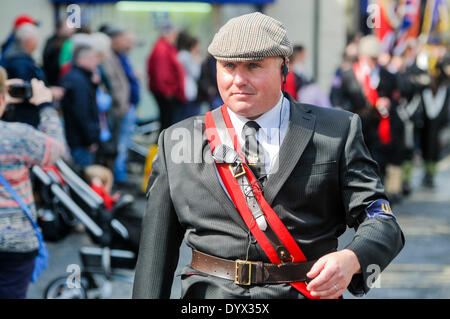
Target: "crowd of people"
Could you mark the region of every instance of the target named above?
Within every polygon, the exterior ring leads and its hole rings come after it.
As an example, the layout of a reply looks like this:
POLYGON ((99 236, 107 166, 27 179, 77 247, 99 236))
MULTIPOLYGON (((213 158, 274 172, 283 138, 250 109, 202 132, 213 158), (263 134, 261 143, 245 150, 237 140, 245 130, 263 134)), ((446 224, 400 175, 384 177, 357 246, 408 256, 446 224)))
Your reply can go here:
POLYGON ((128 149, 135 123, 137 106, 140 100, 140 81, 134 72, 128 56, 135 43, 133 33, 105 24, 96 32, 92 32, 87 28, 71 29, 63 21, 57 25, 55 34, 48 39, 43 50, 42 67, 35 61, 33 56, 42 37, 38 24, 32 17, 23 14, 15 20, 12 32, 1 48, 0 75, 0 136, 0 171, 6 182, 0 190, 0 206, 2 210, 0 221, 0 298, 25 298, 31 274, 37 269, 35 262, 45 260, 46 255, 41 233, 35 224, 30 224, 27 218, 37 221, 37 210, 34 201, 30 166, 35 165, 49 168, 57 159, 62 158, 69 162, 72 166, 104 200, 106 209, 110 209, 118 197, 118 193, 112 194, 112 179, 118 188, 126 186, 128 181, 126 168, 128 149), (102 176, 112 175, 106 183, 102 176), (13 85, 17 87, 14 94, 13 85))
POLYGON ((443 129, 450 121, 450 53, 445 45, 420 45, 419 40, 409 42, 402 55, 395 55, 383 51, 379 40, 373 35, 357 35, 350 40, 346 47, 341 64, 335 73, 329 94, 320 89, 306 66, 306 48, 300 45, 294 47, 290 60, 291 68, 284 88, 292 97, 300 102, 326 107, 336 107, 356 113, 362 117, 365 141, 372 155, 379 165, 381 175, 384 179, 385 185, 393 203, 412 192, 411 179, 415 156, 422 158, 424 166, 423 187, 434 188, 438 161, 441 157, 442 142, 440 136, 443 129))
MULTIPOLYGON (((0 145, 0 170, 12 184, 13 189, 19 189, 24 200, 30 207, 32 218, 36 219, 36 210, 32 193, 32 178, 28 168, 33 165, 52 166, 58 158, 64 158, 104 200, 107 210, 111 208, 120 196, 120 190, 135 186, 129 179, 127 173, 128 152, 137 119, 136 112, 140 102, 142 79, 135 70, 129 58, 130 51, 136 46, 136 40, 133 32, 108 24, 102 25, 95 31, 86 26, 71 28, 62 20, 56 24, 54 34, 46 40, 42 53, 42 66, 35 60, 36 52, 43 37, 37 21, 29 15, 20 15, 14 21, 12 30, 1 46, 0 57, 0 127, 2 139, 0 145), (15 83, 28 86, 33 96, 19 98, 10 97, 10 85, 15 83), (10 177, 19 172, 22 177, 15 179, 10 177)), ((159 106, 161 130, 183 119, 200 114, 202 101, 211 101, 216 107, 222 105, 215 82, 215 61, 202 65, 199 48, 199 39, 184 31, 179 32, 172 24, 167 23, 159 27, 159 37, 149 55, 147 63, 148 88, 159 106)), ((10 208, 10 214, 2 214, 0 221, 0 287, 0 297, 25 298, 30 276, 40 246, 25 216, 15 201, 9 201, 10 195, 0 186, 0 206, 10 208), (25 235, 25 241, 16 238, 25 235)))
POLYGON ((159 108, 161 129, 165 129, 175 123, 192 116, 200 115, 202 103, 206 103, 211 109, 217 108, 223 104, 217 88, 216 71, 216 62, 213 56, 207 57, 205 61, 201 61, 200 40, 185 30, 180 31, 170 23, 166 23, 160 26, 160 36, 154 45, 147 61, 147 74, 149 82, 149 90, 155 98, 159 108))
MULTIPOLYGON (((108 24, 101 25, 95 32, 85 26, 70 29, 64 21, 58 21, 55 32, 45 43, 42 58, 42 66, 38 65, 33 57, 42 37, 37 22, 30 16, 22 15, 15 20, 12 32, 2 46, 0 65, 6 70, 9 78, 19 78, 27 82, 34 78, 41 80, 51 89, 55 105, 60 112, 64 123, 66 138, 73 164, 81 170, 94 164, 100 164, 113 170, 115 184, 120 188, 129 186, 126 167, 128 149, 137 119, 135 114, 141 99, 142 74, 135 72, 128 54, 136 45, 135 35, 130 31, 108 24)), ((206 103, 214 109, 222 104, 215 78, 215 59, 211 56, 203 62, 200 51, 200 40, 186 31, 181 31, 168 22, 159 26, 159 36, 148 56, 146 73, 148 81, 148 89, 157 103, 159 111, 160 130, 189 117, 201 114, 201 103, 206 103)), ((21 122, 37 127, 39 120, 39 109, 31 106, 27 100, 11 106, 6 110, 3 120, 11 122, 21 122)))
MULTIPOLYGON (((17 78, 27 82, 34 78, 45 82, 52 92, 54 104, 60 112, 64 124, 65 136, 73 163, 80 171, 94 164, 101 164, 113 170, 115 180, 118 184, 127 182, 126 166, 128 146, 133 131, 136 115, 136 109, 140 100, 140 81, 135 74, 128 55, 135 42, 132 32, 104 24, 98 32, 92 32, 86 27, 76 29, 70 28, 62 21, 57 25, 55 34, 48 39, 43 50, 42 67, 35 62, 32 55, 38 46, 41 36, 39 28, 31 16, 21 16, 16 19, 11 35, 2 47, 1 64, 10 78, 17 78)), ((21 104, 13 104, 6 112, 2 119, 9 122, 22 122, 37 128, 39 122, 39 109, 31 106, 25 99, 21 104)))
POLYGON ((440 132, 449 122, 450 84, 450 53, 444 44, 420 44, 419 40, 411 41, 401 56, 382 51, 379 41, 374 35, 364 36, 355 36, 346 47, 342 64, 336 73, 330 95, 332 105, 357 113, 361 116, 363 123, 363 132, 366 143, 372 155, 378 163, 388 193, 394 202, 411 192, 411 178, 414 155, 419 155, 423 160, 425 171, 422 185, 431 188, 435 187, 435 179, 437 163, 441 156, 442 143, 440 137, 440 132))

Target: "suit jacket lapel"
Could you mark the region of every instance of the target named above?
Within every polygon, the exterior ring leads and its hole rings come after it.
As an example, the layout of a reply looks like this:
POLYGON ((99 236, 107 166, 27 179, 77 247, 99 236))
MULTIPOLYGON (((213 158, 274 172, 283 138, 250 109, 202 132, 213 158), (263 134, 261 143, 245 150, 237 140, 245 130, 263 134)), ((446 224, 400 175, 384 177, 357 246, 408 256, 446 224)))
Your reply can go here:
POLYGON ((306 105, 296 103, 290 98, 290 118, 286 135, 280 149, 278 157, 274 167, 278 169, 270 175, 264 187, 264 196, 269 205, 271 205, 274 199, 292 172, 299 160, 310 140, 313 134, 315 125, 315 117, 311 112, 306 105))
POLYGON ((223 208, 237 224, 244 229, 248 229, 244 222, 237 209, 232 201, 228 196, 225 189, 222 186, 216 171, 214 161, 212 157, 211 150, 206 138, 202 148, 204 156, 204 161, 200 165, 199 176, 203 184, 207 187, 214 198, 221 204, 223 208))
MULTIPOLYGON (((275 165, 278 169, 276 173, 271 174, 264 187, 264 196, 270 206, 276 196, 285 182, 289 177, 299 160, 311 138, 314 130, 315 122, 315 117, 305 105, 298 104, 290 98, 290 118, 287 133, 281 147, 277 161, 275 165)), ((216 172, 209 145, 205 136, 202 148, 205 160, 200 166, 200 170, 199 175, 202 181, 210 191, 217 201, 221 203, 224 209, 236 223, 244 229, 248 229, 241 217, 234 204, 228 196, 220 183, 219 178, 216 172)))

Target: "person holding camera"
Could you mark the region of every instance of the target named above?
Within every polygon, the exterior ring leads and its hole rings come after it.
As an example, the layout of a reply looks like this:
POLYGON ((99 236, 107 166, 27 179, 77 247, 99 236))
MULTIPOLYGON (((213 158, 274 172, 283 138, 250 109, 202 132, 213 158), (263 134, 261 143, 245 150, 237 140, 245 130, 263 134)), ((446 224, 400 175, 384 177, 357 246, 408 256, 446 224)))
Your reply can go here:
MULTIPOLYGON (((15 37, 14 42, 11 47, 5 55, 2 64, 10 78, 14 78, 21 79, 28 83, 31 79, 35 78, 39 80, 46 81, 45 75, 42 69, 37 65, 32 56, 39 44, 40 36, 38 27, 33 24, 27 23, 20 26, 15 32, 15 37)), ((36 128, 39 124, 40 116, 39 114, 40 110, 39 106, 33 106, 26 97, 21 102, 15 103, 13 107, 9 109, 8 113, 4 115, 4 120, 10 122, 20 122, 32 125, 36 128)))
MULTIPOLYGON (((51 164, 65 154, 65 145, 62 125, 60 119, 51 104, 52 100, 51 90, 46 87, 42 81, 35 79, 31 80, 32 95, 28 102, 40 110, 39 130, 27 124, 15 122, 14 123, 3 121, 2 116, 8 104, 22 101, 11 97, 9 93, 11 85, 23 83, 20 79, 7 80, 6 71, 0 67, 0 173, 28 208, 34 220, 37 216, 32 190, 29 166, 34 165, 46 166, 51 164)), ((27 289, 34 269, 35 261, 38 251, 38 240, 31 224, 21 207, 4 185, 0 183, 0 299, 26 298, 27 289)))

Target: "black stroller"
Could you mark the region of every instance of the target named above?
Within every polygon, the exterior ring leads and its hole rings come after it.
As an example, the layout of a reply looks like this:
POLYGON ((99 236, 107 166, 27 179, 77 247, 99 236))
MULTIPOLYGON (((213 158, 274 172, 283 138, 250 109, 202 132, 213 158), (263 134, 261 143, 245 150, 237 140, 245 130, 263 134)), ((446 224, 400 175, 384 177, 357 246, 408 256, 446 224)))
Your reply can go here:
POLYGON ((48 299, 56 299, 108 298, 111 294, 112 281, 116 279, 132 283, 132 278, 122 270, 134 270, 139 246, 140 231, 142 215, 135 211, 132 206, 134 199, 130 194, 122 196, 111 211, 106 211, 101 197, 91 189, 87 183, 74 172, 62 159, 55 163, 60 176, 51 171, 44 172, 40 167, 36 166, 31 169, 35 178, 35 188, 42 203, 38 219, 44 231, 45 223, 45 215, 51 211, 54 218, 58 218, 62 225, 58 232, 67 231, 75 221, 81 222, 92 240, 99 247, 81 247, 79 251, 82 264, 79 278, 72 282, 65 276, 58 277, 47 286, 43 298, 48 299), (61 176, 65 183, 61 183, 61 176))

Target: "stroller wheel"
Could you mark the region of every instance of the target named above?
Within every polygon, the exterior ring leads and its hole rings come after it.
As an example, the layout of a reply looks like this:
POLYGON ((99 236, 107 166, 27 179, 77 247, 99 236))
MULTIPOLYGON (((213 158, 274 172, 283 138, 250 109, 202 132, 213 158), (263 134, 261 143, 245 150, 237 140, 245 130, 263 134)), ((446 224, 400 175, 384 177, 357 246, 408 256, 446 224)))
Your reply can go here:
POLYGON ((78 287, 74 286, 75 287, 70 287, 67 282, 67 277, 62 276, 56 279, 51 282, 50 283, 45 290, 43 298, 46 299, 87 299, 87 291, 83 282, 83 279, 80 283, 78 287))

